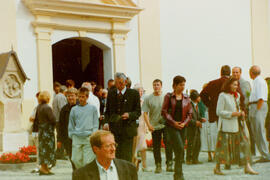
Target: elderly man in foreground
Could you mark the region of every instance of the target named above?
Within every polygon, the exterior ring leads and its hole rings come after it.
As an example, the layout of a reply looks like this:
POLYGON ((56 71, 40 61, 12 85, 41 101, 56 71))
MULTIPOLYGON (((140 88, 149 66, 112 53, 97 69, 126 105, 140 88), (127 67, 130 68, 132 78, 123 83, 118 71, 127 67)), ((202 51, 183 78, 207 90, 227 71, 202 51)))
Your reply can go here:
POLYGON ((115 159, 115 153, 117 144, 115 142, 113 134, 111 132, 103 130, 99 130, 91 135, 90 140, 91 145, 94 152, 96 156, 95 160, 83 167, 73 172, 72 180, 130 180, 138 180, 138 176, 137 174, 136 167, 131 163, 125 160, 115 159))

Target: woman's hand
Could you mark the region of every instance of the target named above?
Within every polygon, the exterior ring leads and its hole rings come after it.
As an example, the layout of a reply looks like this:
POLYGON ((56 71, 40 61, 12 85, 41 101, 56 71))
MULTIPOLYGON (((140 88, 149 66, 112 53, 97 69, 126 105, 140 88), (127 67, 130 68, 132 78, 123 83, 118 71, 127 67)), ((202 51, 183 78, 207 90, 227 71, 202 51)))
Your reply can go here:
POLYGON ((232 115, 232 117, 240 117, 242 114, 242 112, 233 112, 232 115))
POLYGON ((185 127, 185 123, 179 122, 175 122, 174 125, 175 128, 180 130, 184 128, 185 127))
POLYGON ((241 116, 245 117, 245 112, 243 111, 241 111, 241 116))

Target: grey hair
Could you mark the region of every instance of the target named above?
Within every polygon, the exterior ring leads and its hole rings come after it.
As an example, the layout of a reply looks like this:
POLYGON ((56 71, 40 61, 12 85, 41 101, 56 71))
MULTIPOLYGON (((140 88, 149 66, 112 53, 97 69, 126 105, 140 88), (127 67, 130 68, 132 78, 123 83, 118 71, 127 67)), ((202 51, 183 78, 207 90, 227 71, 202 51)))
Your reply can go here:
POLYGON ((118 72, 116 72, 114 76, 115 79, 118 79, 116 78, 126 80, 127 78, 127 77, 124 73, 118 72))
POLYGON ((87 88, 89 91, 90 93, 92 90, 92 85, 88 82, 84 82, 81 87, 87 88))
POLYGON ((67 89, 68 88, 64 85, 61 85, 60 88, 60 92, 62 93, 66 91, 67 89))
POLYGON ((137 90, 138 92, 141 88, 144 92, 144 89, 141 84, 138 83, 134 85, 133 89, 137 90))
POLYGON ((255 65, 254 65, 250 68, 250 72, 254 75, 257 76, 261 74, 261 71, 259 66, 255 65))
POLYGON ((108 90, 107 89, 103 89, 102 92, 103 93, 108 93, 108 90))

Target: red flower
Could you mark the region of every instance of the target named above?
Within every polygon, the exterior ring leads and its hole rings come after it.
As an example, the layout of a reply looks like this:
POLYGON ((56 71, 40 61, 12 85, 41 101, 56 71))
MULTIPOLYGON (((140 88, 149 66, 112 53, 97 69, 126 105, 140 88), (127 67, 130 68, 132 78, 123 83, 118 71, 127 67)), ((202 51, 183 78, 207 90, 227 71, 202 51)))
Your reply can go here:
POLYGON ((37 150, 35 146, 29 146, 25 147, 25 146, 21 148, 20 148, 19 152, 29 155, 36 155, 37 154, 37 150))
POLYGON ((30 161, 30 157, 28 156, 31 155, 36 154, 36 147, 34 146, 27 146, 29 147, 24 147, 20 148, 20 151, 15 154, 11 153, 5 153, 0 156, 0 163, 24 163, 30 161))

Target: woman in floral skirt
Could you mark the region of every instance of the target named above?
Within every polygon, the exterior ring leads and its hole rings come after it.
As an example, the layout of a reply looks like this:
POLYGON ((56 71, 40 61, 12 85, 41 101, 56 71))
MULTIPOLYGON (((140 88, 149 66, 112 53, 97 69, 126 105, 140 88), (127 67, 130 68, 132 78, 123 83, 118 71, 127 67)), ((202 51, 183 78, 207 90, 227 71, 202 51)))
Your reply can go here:
POLYGON ((240 94, 236 91, 239 84, 237 79, 231 78, 224 83, 223 87, 218 99, 217 108, 216 112, 219 117, 218 124, 218 134, 216 148, 215 152, 216 160, 216 166, 214 170, 214 174, 220 175, 224 175, 220 169, 220 164, 224 164, 228 165, 233 164, 245 164, 245 168, 244 170, 246 174, 257 175, 259 173, 252 169, 250 165, 251 159, 251 155, 249 145, 249 141, 244 131, 244 119, 245 113, 239 109, 240 98, 240 94))
POLYGON ((49 92, 45 91, 43 91, 39 94, 38 99, 40 104, 38 105, 36 115, 36 119, 38 122, 38 126, 39 148, 39 162, 41 166, 40 171, 40 175, 53 175, 53 173, 49 171, 48 165, 53 166, 54 166, 56 162, 55 155, 55 136, 54 131, 55 129, 56 119, 53 113, 51 108, 48 104, 50 100, 50 96, 49 92))

